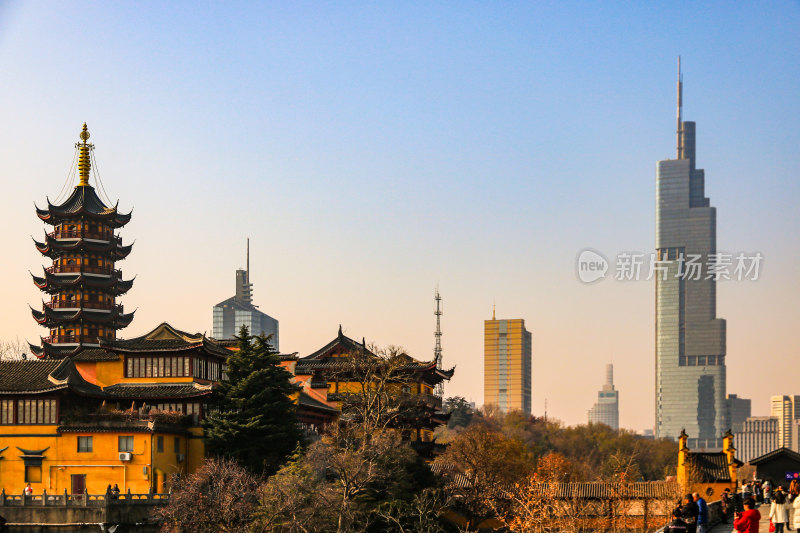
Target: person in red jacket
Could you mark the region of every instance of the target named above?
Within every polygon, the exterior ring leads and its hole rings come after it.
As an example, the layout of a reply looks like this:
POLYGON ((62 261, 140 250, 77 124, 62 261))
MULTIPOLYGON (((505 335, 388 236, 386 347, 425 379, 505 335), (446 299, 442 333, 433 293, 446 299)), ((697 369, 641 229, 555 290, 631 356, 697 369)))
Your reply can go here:
POLYGON ((734 529, 741 533, 759 533, 759 523, 761 516, 759 512, 755 507, 755 502, 751 496, 743 501, 744 511, 745 512, 737 513, 737 517, 734 522, 734 529))

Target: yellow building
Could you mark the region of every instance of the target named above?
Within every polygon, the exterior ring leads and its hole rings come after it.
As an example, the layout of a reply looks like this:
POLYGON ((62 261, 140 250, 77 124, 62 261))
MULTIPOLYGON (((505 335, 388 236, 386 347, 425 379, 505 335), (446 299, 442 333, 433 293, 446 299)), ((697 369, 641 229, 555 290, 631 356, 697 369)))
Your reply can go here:
MULTIPOLYGON (((391 427, 398 429, 417 451, 426 456, 434 453, 433 429, 447 422, 448 416, 442 412, 442 398, 435 393, 436 385, 452 377, 455 369, 445 370, 437 368, 436 361, 418 361, 405 354, 399 354, 397 362, 389 363, 391 371, 380 366, 384 361, 368 349, 364 340, 360 343, 344 335, 340 327, 337 336, 330 342, 318 350, 304 357, 296 358, 287 368, 306 392, 327 405, 334 406, 340 412, 345 401, 357 399, 370 375, 375 376, 376 381, 387 378, 384 392, 389 396, 401 398, 402 414, 391 427), (344 359, 362 355, 366 361, 376 361, 374 365, 368 362, 361 365, 346 363, 344 359), (348 377, 350 370, 363 373, 357 376, 348 377)), ((382 392, 372 388, 375 402, 382 392)))
POLYGON ((721 452, 693 452, 687 447, 688 436, 683 430, 679 436, 678 447, 678 457, 677 478, 683 493, 692 493, 696 492, 709 501, 717 500, 726 487, 733 492, 737 490, 737 471, 744 463, 735 458, 735 449, 733 445, 734 436, 729 430, 723 437, 723 448, 721 452))
POLYGON ((28 482, 35 492, 104 494, 109 484, 116 484, 123 493, 167 492, 171 475, 194 471, 204 458, 201 421, 208 408, 207 403, 214 383, 222 378, 229 351, 199 334, 189 334, 164 323, 145 335, 127 340, 101 341, 99 348, 85 349, 72 358, 35 360, 0 361, 0 484, 8 494, 19 494, 28 482))
POLYGON ((505 412, 512 410, 519 410, 531 415, 531 389, 532 377, 531 373, 532 341, 531 333, 527 330, 523 319, 497 319, 493 310, 493 319, 484 321, 484 403, 495 405, 505 412))

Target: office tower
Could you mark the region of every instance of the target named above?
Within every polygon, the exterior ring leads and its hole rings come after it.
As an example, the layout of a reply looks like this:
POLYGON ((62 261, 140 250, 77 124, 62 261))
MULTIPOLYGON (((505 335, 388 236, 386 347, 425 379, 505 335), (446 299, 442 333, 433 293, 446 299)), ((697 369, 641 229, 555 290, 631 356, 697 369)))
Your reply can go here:
POLYGON ((741 431, 743 422, 751 416, 751 400, 749 399, 740 398, 735 394, 728 394, 727 398, 729 422, 731 427, 731 431, 735 434, 741 431))
POLYGON ((588 412, 588 422, 605 424, 615 430, 619 430, 619 391, 616 390, 613 383, 613 364, 606 364, 606 381, 602 388, 598 393, 598 400, 588 412))
POLYGON ((800 396, 778 395, 771 397, 771 416, 776 417, 778 421, 778 447, 785 447, 797 451, 797 444, 798 436, 796 435, 797 424, 795 421, 800 418, 800 396))
POLYGON ((716 252, 716 211, 704 194, 704 170, 696 168, 695 123, 682 121, 682 83, 678 62, 677 159, 659 161, 657 165, 656 188, 656 314, 655 320, 656 360, 656 437, 677 438, 683 429, 692 437, 687 445, 693 449, 722 447, 721 436, 728 428, 726 396, 725 321, 716 317, 716 282, 707 263, 713 263, 716 252))
POLYGON ((218 340, 227 340, 232 339, 238 334, 242 325, 246 325, 251 335, 257 335, 261 334, 272 335, 271 341, 275 350, 279 350, 279 321, 260 311, 252 302, 252 286, 249 275, 249 240, 248 238, 247 253, 247 268, 236 270, 236 288, 234 296, 215 305, 213 309, 213 337, 218 340))
POLYGON ((746 462, 770 452, 780 447, 778 444, 778 419, 775 417, 757 416, 759 417, 749 417, 742 423, 739 431, 735 432, 735 439, 737 451, 736 454, 737 458, 746 462))
POLYGON ((531 369, 532 337, 530 332, 526 330, 524 319, 497 319, 493 310, 493 318, 484 322, 484 403, 496 405, 503 411, 520 410, 527 414, 531 414, 531 369))

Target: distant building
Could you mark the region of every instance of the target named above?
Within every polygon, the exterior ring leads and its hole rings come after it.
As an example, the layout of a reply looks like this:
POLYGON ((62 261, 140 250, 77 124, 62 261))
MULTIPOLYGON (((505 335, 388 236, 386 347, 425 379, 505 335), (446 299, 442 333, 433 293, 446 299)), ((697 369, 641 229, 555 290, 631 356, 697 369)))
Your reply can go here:
POLYGON ((248 257, 246 270, 238 269, 236 273, 236 291, 234 296, 215 305, 213 309, 213 323, 212 336, 218 340, 229 340, 234 338, 239 332, 242 325, 246 325, 253 336, 261 334, 272 335, 272 344, 275 350, 279 350, 279 321, 273 318, 259 310, 252 302, 252 284, 249 280, 249 240, 248 243, 248 257))
POLYGON ((773 451, 779 447, 778 419, 776 417, 760 416, 755 417, 748 417, 741 425, 740 429, 735 433, 737 452, 738 457, 743 461, 748 462, 752 459, 756 458, 773 451))
POLYGON ((726 323, 716 313, 716 282, 709 266, 716 256, 716 208, 712 207, 704 189, 704 170, 696 167, 695 122, 681 121, 682 83, 679 70, 678 89, 677 152, 676 159, 658 161, 656 180, 656 261, 655 289, 656 413, 655 428, 657 437, 677 438, 684 428, 691 436, 688 445, 692 448, 719 448, 722 444, 720 435, 729 428, 726 398, 726 323))
POLYGON ((606 382, 598 393, 598 400, 588 413, 588 422, 605 424, 615 430, 619 430, 619 391, 616 390, 613 383, 613 364, 606 364, 606 382))
POLYGON ((749 399, 740 398, 735 394, 727 394, 728 414, 732 432, 735 434, 741 431, 743 423, 751 416, 751 400, 749 399))
POLYGON ((493 318, 484 322, 484 403, 496 405, 503 411, 520 410, 527 414, 531 414, 531 382, 532 335, 525 327, 524 319, 497 319, 493 310, 493 318))
POLYGON ((796 420, 800 419, 800 396, 794 395, 777 395, 771 397, 771 416, 776 417, 778 421, 778 447, 784 447, 798 452, 798 441, 797 428, 798 424, 796 420))

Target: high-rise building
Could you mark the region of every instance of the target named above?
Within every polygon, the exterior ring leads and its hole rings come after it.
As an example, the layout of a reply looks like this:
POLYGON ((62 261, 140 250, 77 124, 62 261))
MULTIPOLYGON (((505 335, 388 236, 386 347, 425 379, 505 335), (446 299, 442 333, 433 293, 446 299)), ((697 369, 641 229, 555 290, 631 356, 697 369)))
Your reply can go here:
POLYGON ((248 238, 247 255, 247 268, 236 270, 236 290, 234 296, 215 305, 213 309, 213 337, 218 340, 230 340, 237 336, 242 325, 247 326, 251 335, 271 335, 272 344, 275 350, 279 350, 279 321, 273 318, 259 310, 252 302, 252 284, 249 277, 249 240, 248 238))
POLYGON ((735 432, 735 439, 737 450, 736 454, 737 458, 745 462, 758 457, 775 450, 780 447, 778 443, 778 421, 776 417, 756 416, 758 417, 749 417, 742 423, 739 431, 735 432))
POLYGON ((615 430, 619 430, 619 391, 616 390, 613 383, 613 364, 606 364, 606 381, 602 388, 598 393, 598 400, 588 412, 588 422, 605 424, 615 430))
POLYGON ((797 451, 797 443, 798 439, 797 430, 797 420, 800 419, 800 396, 794 395, 776 395, 771 397, 771 416, 776 417, 778 422, 778 447, 785 447, 797 451))
POLYGON ((531 333, 527 330, 523 319, 497 319, 493 310, 493 318, 484 322, 484 403, 496 405, 503 411, 520 410, 527 414, 531 414, 531 387, 532 379, 531 372, 532 338, 531 333))
POLYGON ((682 83, 679 60, 678 71, 677 155, 675 159, 659 161, 657 165, 656 186, 656 261, 654 265, 656 288, 655 342, 656 346, 656 416, 655 425, 657 437, 677 438, 683 429, 693 437, 689 443, 690 448, 717 448, 722 446, 722 434, 729 428, 726 398, 726 322, 716 316, 716 283, 713 266, 716 255, 716 211, 704 193, 704 170, 696 168, 695 123, 682 121, 682 83))
POLYGON ((735 434, 741 431, 743 423, 751 416, 751 400, 739 397, 735 394, 728 394, 727 397, 729 422, 731 427, 731 431, 735 434))

